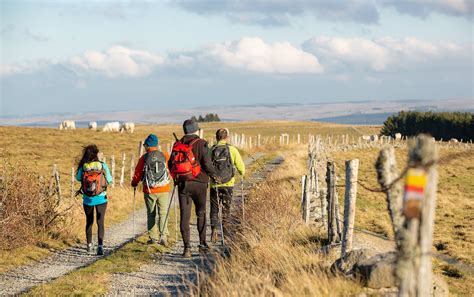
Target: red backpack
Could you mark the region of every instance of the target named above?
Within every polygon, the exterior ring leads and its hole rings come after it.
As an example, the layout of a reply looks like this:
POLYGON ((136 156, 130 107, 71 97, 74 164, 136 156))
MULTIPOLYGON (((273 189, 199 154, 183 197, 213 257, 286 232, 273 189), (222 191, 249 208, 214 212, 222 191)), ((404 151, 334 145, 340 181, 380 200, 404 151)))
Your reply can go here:
POLYGON ((171 156, 171 164, 170 173, 173 179, 179 181, 183 181, 195 179, 201 172, 201 167, 198 161, 195 157, 192 151, 193 144, 197 142, 200 139, 198 138, 187 144, 180 141, 176 141, 173 146, 171 156))
MULTIPOLYGON (((105 191, 106 191, 108 183, 105 176, 105 172, 101 163, 99 163, 101 168, 93 167, 89 168, 83 167, 83 172, 81 184, 81 192, 87 196, 91 197, 96 196, 105 191)), ((97 163, 99 162, 95 162, 93 163, 97 163)))

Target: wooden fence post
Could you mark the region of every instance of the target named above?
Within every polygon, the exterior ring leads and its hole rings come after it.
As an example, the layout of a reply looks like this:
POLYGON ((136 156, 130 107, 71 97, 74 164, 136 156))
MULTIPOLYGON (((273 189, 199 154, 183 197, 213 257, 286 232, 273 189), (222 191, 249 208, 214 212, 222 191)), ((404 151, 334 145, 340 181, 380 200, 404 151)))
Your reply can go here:
POLYGON ((334 162, 328 160, 327 165, 326 177, 327 189, 327 202, 328 224, 328 240, 329 244, 335 243, 336 235, 335 205, 334 201, 335 197, 335 169, 334 162))
POLYGON ((311 186, 311 172, 310 175, 305 175, 305 180, 304 205, 305 203, 304 210, 305 210, 304 215, 304 221, 306 225, 309 225, 310 221, 310 211, 311 193, 310 194, 311 186))
POLYGON ((337 177, 336 175, 335 181, 334 202, 335 206, 334 207, 335 213, 334 215, 336 227, 336 231, 337 237, 339 238, 339 242, 342 238, 342 227, 341 225, 342 221, 340 218, 339 202, 337 188, 337 177))
POLYGON ((133 152, 131 156, 130 167, 130 181, 132 180, 134 175, 135 161, 135 155, 133 152))
POLYGON ((121 169, 120 182, 120 186, 123 187, 124 183, 125 167, 126 154, 124 152, 122 155, 122 164, 121 169))
POLYGON ((140 158, 142 156, 143 152, 143 141, 141 141, 139 142, 138 151, 138 158, 140 158))
POLYGON ((56 192, 58 201, 62 200, 61 199, 61 194, 60 179, 60 175, 57 169, 57 165, 55 163, 53 166, 53 174, 56 185, 56 192))
POLYGON ((352 250, 352 244, 355 215, 356 203, 359 160, 355 159, 351 160, 345 162, 346 170, 345 184, 344 215, 344 225, 342 241, 341 250, 341 258, 344 258, 348 252, 352 250))
POLYGON ((261 143, 261 136, 262 135, 258 134, 257 139, 257 146, 260 147, 261 143))
POLYGON ((307 190, 306 190, 308 186, 307 181, 308 183, 307 176, 303 174, 301 184, 302 189, 301 194, 301 204, 302 214, 302 218, 305 223, 307 222, 307 211, 308 213, 307 206, 307 202, 306 204, 307 196, 307 190))
POLYGON ((386 197, 387 205, 391 220, 397 248, 400 246, 400 237, 399 230, 402 228, 404 221, 402 214, 403 201, 402 194, 402 183, 398 182, 394 183, 395 179, 399 177, 400 173, 397 167, 394 148, 391 146, 385 146, 380 152, 376 162, 377 178, 380 185, 386 192, 386 197))
POLYGON ((111 167, 112 183, 112 188, 116 187, 115 186, 115 158, 113 154, 111 157, 111 167))
POLYGON ((405 220, 403 227, 400 230, 400 249, 397 254, 396 275, 399 281, 399 296, 429 296, 432 288, 432 273, 431 250, 433 237, 437 182, 438 179, 436 163, 438 158, 438 151, 435 142, 429 137, 425 135, 420 135, 410 144, 408 170, 406 176, 406 182, 403 206, 403 213, 405 220))
POLYGON ((74 188, 75 182, 75 171, 74 167, 71 167, 71 198, 73 198, 75 194, 75 186, 74 188))

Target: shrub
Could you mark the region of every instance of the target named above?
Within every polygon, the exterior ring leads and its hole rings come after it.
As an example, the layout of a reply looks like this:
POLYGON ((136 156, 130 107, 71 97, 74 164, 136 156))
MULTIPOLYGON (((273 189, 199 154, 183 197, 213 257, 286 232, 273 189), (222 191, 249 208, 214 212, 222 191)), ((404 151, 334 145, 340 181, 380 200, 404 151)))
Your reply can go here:
POLYGON ((67 210, 61 210, 60 200, 58 198, 53 188, 49 185, 49 181, 45 181, 24 165, 20 164, 13 165, 10 161, 4 158, 2 166, 0 181, 0 249, 6 250, 37 243, 46 236, 50 236, 64 221, 64 214, 67 210))

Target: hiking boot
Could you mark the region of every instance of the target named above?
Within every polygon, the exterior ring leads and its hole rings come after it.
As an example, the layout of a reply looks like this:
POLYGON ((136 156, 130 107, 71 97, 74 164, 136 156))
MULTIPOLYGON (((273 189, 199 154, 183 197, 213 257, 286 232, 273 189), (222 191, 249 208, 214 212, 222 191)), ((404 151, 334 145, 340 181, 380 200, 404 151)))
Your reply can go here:
POLYGON ((97 250, 97 254, 98 256, 102 256, 104 255, 104 251, 102 246, 98 246, 97 250))
POLYGON ((93 244, 91 243, 87 243, 87 248, 86 246, 87 252, 87 253, 91 253, 93 248, 93 244))
POLYGON ((182 255, 184 259, 185 258, 191 258, 192 255, 191 252, 190 248, 187 248, 185 247, 182 255))
POLYGON ((165 247, 168 247, 168 242, 166 238, 167 237, 163 237, 160 241, 160 244, 165 247))
POLYGON ((209 246, 206 244, 200 244, 199 247, 199 252, 204 254, 209 252, 210 250, 209 246))
POLYGON ((217 228, 212 227, 211 232, 211 243, 215 244, 219 241, 218 240, 217 228))
POLYGON ((147 244, 150 244, 148 245, 152 244, 156 244, 159 242, 155 239, 149 239, 147 242, 147 244))

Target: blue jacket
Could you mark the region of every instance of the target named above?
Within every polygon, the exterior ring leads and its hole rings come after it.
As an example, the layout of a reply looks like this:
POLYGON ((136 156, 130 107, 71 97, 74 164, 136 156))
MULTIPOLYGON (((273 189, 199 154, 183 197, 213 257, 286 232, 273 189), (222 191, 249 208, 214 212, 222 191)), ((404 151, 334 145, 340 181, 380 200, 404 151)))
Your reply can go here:
MULTIPOLYGON (((83 203, 84 205, 93 206, 102 204, 107 202, 107 196, 106 191, 103 192, 99 194, 100 195, 90 197, 86 195, 83 194, 83 203)), ((79 169, 76 175, 76 180, 81 182, 82 180, 82 176, 84 171, 83 168, 85 166, 93 166, 100 162, 90 162, 83 165, 83 167, 79 168, 79 169)), ((109 169, 106 163, 102 162, 99 163, 101 163, 105 172, 105 177, 109 185, 112 181, 112 177, 109 169)))

